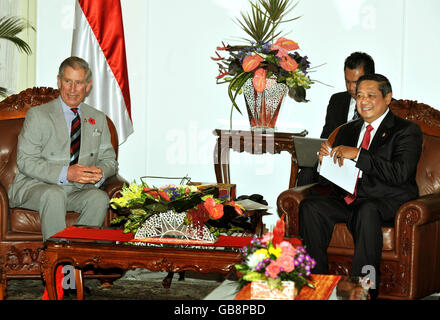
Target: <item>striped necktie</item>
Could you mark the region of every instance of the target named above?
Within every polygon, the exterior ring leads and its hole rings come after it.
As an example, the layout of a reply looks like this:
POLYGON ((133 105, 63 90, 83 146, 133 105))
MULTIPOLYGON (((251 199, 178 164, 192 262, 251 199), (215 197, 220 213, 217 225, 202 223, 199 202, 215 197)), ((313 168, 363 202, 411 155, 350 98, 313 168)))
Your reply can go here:
MULTIPOLYGON (((371 132, 374 128, 369 124, 366 128, 366 130, 364 134, 362 142, 360 147, 368 150, 370 142, 371 136, 371 132)), ((357 190, 357 184, 359 179, 359 175, 360 171, 358 173, 355 189, 353 194, 350 194, 350 193, 345 196, 344 199, 347 204, 351 204, 356 198, 357 190)))
POLYGON ((78 163, 79 154, 80 150, 80 145, 81 121, 80 117, 78 113, 78 108, 71 108, 71 110, 74 114, 74 117, 72 121, 71 128, 71 133, 70 138, 71 136, 70 155, 70 165, 74 165, 74 164, 78 163))
POLYGON ((352 120, 355 120, 359 118, 360 117, 356 107, 355 105, 354 114, 352 118, 352 120))

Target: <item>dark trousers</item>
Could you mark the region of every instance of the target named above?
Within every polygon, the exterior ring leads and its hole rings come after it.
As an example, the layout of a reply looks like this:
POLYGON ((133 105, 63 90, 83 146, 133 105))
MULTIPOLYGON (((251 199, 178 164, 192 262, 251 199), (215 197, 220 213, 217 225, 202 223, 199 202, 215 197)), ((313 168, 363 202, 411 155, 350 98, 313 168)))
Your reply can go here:
POLYGON ((380 279, 380 263, 383 244, 383 239, 381 227, 385 221, 384 216, 389 221, 391 216, 395 214, 396 208, 388 203, 387 201, 378 199, 358 198, 352 204, 347 205, 343 199, 338 197, 310 196, 305 199, 300 203, 299 210, 299 221, 300 233, 307 251, 311 257, 315 259, 317 263, 312 272, 318 274, 327 274, 329 271, 328 264, 327 249, 329 245, 335 223, 342 222, 346 223, 348 228, 352 235, 354 240, 354 254, 351 272, 351 276, 359 276, 367 274, 361 270, 366 266, 371 266, 375 267, 377 290, 380 279))
POLYGON ((316 165, 315 167, 300 167, 300 171, 298 173, 296 185, 297 187, 315 183, 319 181, 319 174, 316 169, 316 165))

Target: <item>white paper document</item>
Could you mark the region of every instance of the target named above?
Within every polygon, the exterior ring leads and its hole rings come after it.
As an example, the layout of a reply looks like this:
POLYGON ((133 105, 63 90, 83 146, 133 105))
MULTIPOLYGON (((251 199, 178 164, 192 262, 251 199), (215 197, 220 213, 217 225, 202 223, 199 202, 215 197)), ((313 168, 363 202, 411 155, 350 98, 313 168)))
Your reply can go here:
POLYGON ((343 166, 339 167, 338 161, 335 165, 333 158, 329 156, 324 156, 320 168, 320 175, 324 177, 353 195, 355 188, 359 170, 356 166, 356 162, 348 159, 344 159, 343 166))
POLYGON ((243 199, 245 200, 235 201, 235 203, 241 205, 246 211, 261 210, 266 210, 272 208, 268 206, 267 206, 251 200, 249 199, 243 199))

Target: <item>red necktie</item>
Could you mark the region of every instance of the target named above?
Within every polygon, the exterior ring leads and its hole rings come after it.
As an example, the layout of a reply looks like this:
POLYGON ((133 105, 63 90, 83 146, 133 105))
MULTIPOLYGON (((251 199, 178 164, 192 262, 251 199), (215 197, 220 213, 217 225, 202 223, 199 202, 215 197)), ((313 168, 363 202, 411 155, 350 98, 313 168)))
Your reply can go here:
MULTIPOLYGON (((374 128, 370 125, 369 124, 366 128, 366 130, 360 147, 366 149, 370 148, 369 147, 371 136, 371 132, 374 128)), ((357 191, 357 183, 359 178, 360 170, 358 173, 354 194, 349 194, 343 198, 347 204, 350 204, 355 200, 357 191)))
POLYGON ((71 125, 71 133, 70 160, 70 165, 74 165, 74 164, 78 163, 79 154, 80 150, 80 141, 81 125, 81 121, 80 117, 78 113, 78 108, 71 108, 72 112, 75 114, 71 125))

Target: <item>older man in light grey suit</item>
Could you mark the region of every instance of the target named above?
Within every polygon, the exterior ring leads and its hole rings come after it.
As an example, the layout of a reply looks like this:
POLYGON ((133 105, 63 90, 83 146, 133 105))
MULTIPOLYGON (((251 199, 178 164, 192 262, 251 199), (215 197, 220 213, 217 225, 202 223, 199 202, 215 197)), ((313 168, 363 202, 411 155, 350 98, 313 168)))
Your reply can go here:
POLYGON ((92 88, 91 73, 87 62, 77 57, 69 57, 60 66, 57 82, 61 97, 46 104, 32 108, 27 113, 22 130, 18 138, 17 159, 18 173, 9 191, 10 207, 20 207, 39 211, 44 241, 66 227, 65 217, 67 211, 74 211, 81 214, 76 223, 80 225, 98 226, 102 225, 107 211, 109 200, 107 194, 98 188, 106 178, 115 174, 118 166, 115 153, 111 141, 105 114, 82 102, 92 88), (72 165, 71 136, 72 120, 75 116, 76 110, 80 118, 80 140, 79 155, 72 165))

